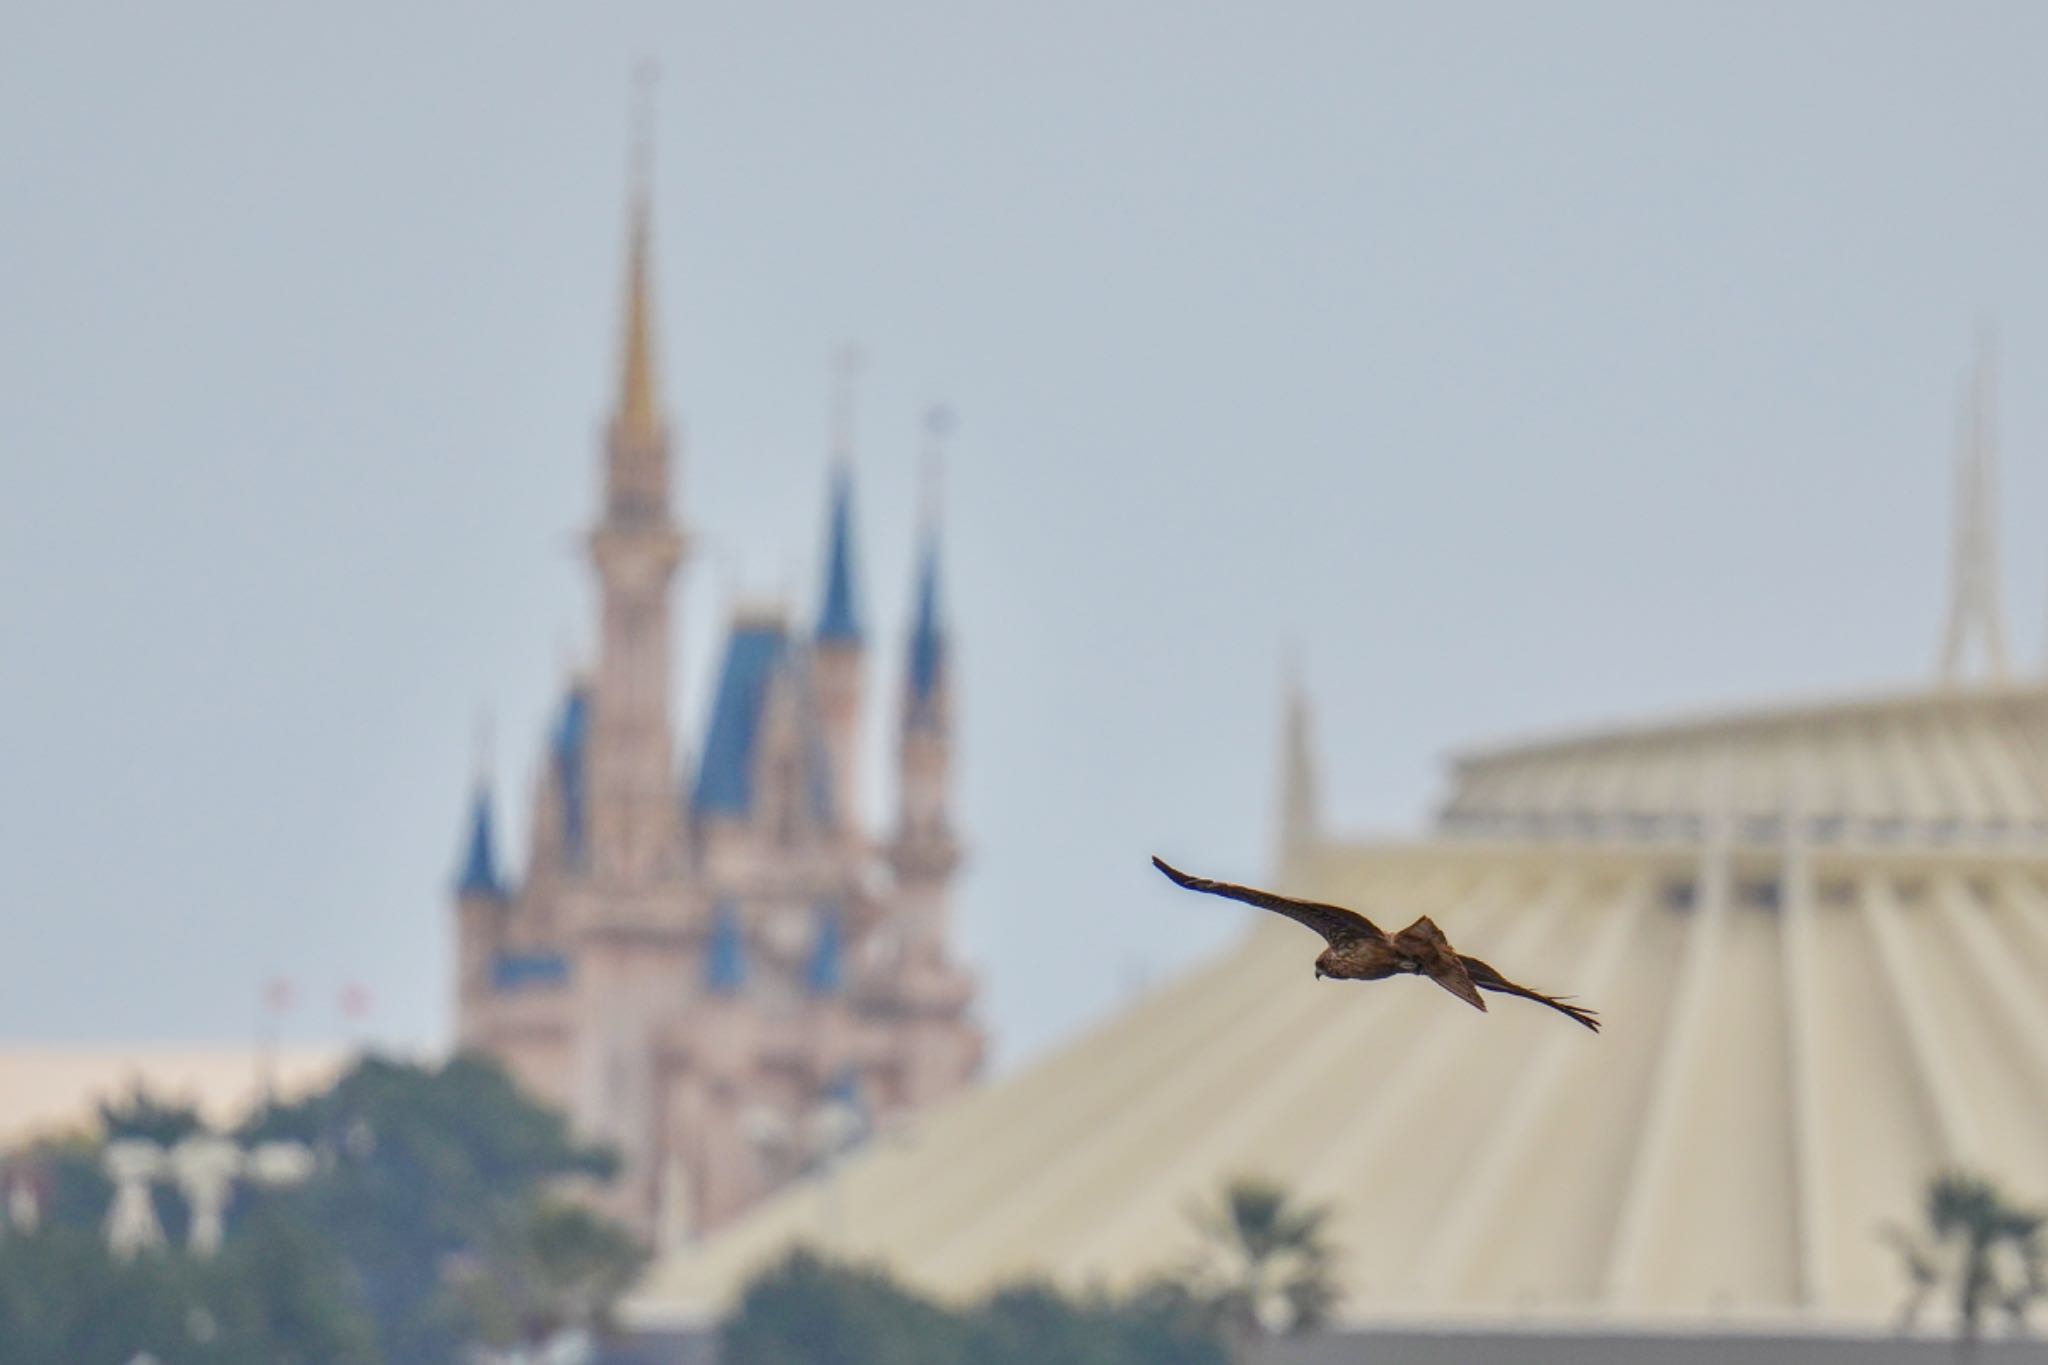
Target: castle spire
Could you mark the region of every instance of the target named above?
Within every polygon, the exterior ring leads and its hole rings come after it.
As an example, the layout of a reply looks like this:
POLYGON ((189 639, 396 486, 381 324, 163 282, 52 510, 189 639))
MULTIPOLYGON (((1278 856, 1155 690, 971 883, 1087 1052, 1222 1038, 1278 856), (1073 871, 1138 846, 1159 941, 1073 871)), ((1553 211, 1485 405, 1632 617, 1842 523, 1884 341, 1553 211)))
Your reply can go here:
POLYGON ((858 648, 865 636, 856 600, 852 513, 853 486, 850 468, 841 463, 834 469, 831 482, 826 582, 816 633, 818 642, 825 645, 858 648))
POLYGON ((940 591, 940 482, 943 470, 943 444, 953 425, 951 410, 935 406, 926 416, 922 479, 921 541, 914 621, 910 639, 906 722, 915 725, 938 725, 942 719, 942 694, 945 681, 945 634, 942 621, 940 591))
POLYGON ((479 777, 472 797, 470 829, 455 888, 458 896, 502 900, 506 898, 507 891, 498 871, 495 849, 493 812, 490 789, 487 781, 479 777))
POLYGON ((835 358, 835 387, 832 430, 832 467, 825 589, 816 634, 819 644, 858 649, 864 636, 856 599, 852 512, 853 482, 851 469, 853 386, 862 359, 857 347, 843 347, 835 358))
POLYGON ((508 892, 499 871, 495 849, 489 713, 480 709, 474 724, 472 764, 472 796, 469 828, 455 886, 457 896, 503 900, 508 892))
POLYGON ((668 699, 672 665, 671 581, 688 548, 671 512, 669 434, 657 396, 650 252, 652 67, 644 64, 636 74, 629 247, 619 395, 604 445, 604 506, 587 542, 600 585, 598 659, 588 701, 590 731, 584 777, 589 873, 613 884, 642 884, 679 853, 680 815, 674 808, 668 699))
POLYGON ((1974 371, 1959 400, 1951 558, 1951 594, 1940 662, 1940 682, 1951 686, 1959 682, 1972 635, 1980 636, 1992 682, 2005 680, 2007 667, 1996 549, 1997 515, 1996 386, 1994 338, 1989 324, 1980 327, 1974 371))
POLYGON ((927 538, 921 552, 914 621, 910 645, 909 670, 912 711, 917 718, 924 719, 943 682, 945 642, 939 604, 939 545, 936 535, 927 538))
POLYGON ((616 420, 620 435, 630 439, 658 440, 661 424, 655 373, 649 246, 651 207, 651 177, 654 85, 657 74, 652 63, 643 63, 636 73, 629 197, 629 248, 622 331, 620 384, 616 420))

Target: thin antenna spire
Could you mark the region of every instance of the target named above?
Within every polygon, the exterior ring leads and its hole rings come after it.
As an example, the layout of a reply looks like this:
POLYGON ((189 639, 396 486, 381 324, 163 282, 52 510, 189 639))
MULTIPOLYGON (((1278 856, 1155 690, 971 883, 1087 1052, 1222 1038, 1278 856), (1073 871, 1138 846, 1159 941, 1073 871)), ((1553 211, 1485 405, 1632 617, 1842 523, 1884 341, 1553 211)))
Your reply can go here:
POLYGON ((832 457, 840 464, 850 463, 852 456, 856 382, 865 366, 866 358, 863 350, 857 343, 849 342, 840 346, 833 354, 833 392, 830 437, 832 457))
POLYGON ((1298 857, 1316 839, 1321 823, 1319 790, 1311 731, 1312 723, 1299 646, 1291 641, 1282 660, 1283 709, 1278 779, 1278 813, 1274 855, 1274 875, 1284 877, 1295 874, 1298 857))
POLYGON ((2003 681, 2008 674, 1999 586, 1995 335, 1988 319, 1979 326, 1975 366, 1959 398, 1951 557, 1951 596, 1940 661, 1940 682, 1951 685, 1960 682, 1972 635, 1980 635, 1991 681, 2003 681))

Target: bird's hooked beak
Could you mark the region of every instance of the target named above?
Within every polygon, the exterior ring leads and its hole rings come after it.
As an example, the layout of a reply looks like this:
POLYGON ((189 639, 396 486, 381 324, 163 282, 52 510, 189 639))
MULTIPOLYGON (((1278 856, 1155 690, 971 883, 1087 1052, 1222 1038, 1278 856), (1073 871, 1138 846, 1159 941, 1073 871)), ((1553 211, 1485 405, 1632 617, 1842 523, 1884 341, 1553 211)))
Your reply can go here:
POLYGON ((1318 963, 1315 970, 1315 976, 1317 980, 1325 979, 1327 974, 1318 963))

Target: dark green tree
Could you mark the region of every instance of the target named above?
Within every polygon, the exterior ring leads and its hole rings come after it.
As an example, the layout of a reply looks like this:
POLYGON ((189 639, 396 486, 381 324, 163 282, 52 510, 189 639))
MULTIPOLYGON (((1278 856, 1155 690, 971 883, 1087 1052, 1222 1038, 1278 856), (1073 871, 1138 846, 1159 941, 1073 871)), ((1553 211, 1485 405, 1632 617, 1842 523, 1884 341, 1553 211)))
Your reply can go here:
POLYGON ((0 1365, 46 1365, 50 1362, 126 1362, 145 1352, 170 1365, 380 1365, 370 1319, 338 1292, 341 1270, 330 1250, 310 1230, 286 1221, 258 1219, 214 1259, 200 1259, 175 1248, 156 1249, 126 1260, 111 1256, 95 1229, 54 1224, 0 1241, 0 1365))
POLYGON ((1200 1306, 1176 1286, 1160 1283, 1122 1300, 1102 1293, 1073 1298, 1045 1283, 1027 1283, 1000 1289, 970 1316, 970 1345, 965 1360, 981 1365, 1031 1365, 1054 1360, 1072 1365, 1229 1365, 1224 1342, 1205 1324, 1200 1306))
POLYGON ((1218 1325, 1245 1358, 1255 1358, 1270 1335, 1312 1331, 1325 1323, 1340 1297, 1335 1276, 1336 1257, 1325 1230, 1332 1211, 1328 1205, 1303 1206, 1272 1181, 1245 1177, 1228 1183, 1216 1204, 1195 1210, 1192 1217, 1204 1241, 1188 1272, 1186 1283, 1196 1298, 1208 1305, 1218 1325))
POLYGON ((387 1358, 379 1348, 375 1323, 361 1302, 349 1294, 353 1271, 324 1231, 295 1216, 284 1201, 263 1197, 243 1216, 209 1268, 219 1288, 216 1292, 221 1320, 263 1347, 258 1359, 266 1365, 373 1365, 387 1358))
POLYGON ((721 1365, 955 1365, 967 1359, 968 1330, 956 1316, 902 1288, 882 1270, 832 1263, 809 1251, 798 1250, 755 1279, 745 1288, 740 1306, 722 1331, 721 1365))
POLYGON ((603 1336, 612 1330, 611 1309, 633 1282, 648 1258, 645 1249, 621 1228, 579 1205, 559 1200, 537 1200, 499 1231, 495 1243, 460 1276, 461 1296, 474 1315, 481 1337, 492 1346, 539 1345, 564 1329, 589 1329, 603 1336))
POLYGON ((278 1196, 296 1219, 319 1229, 346 1261, 354 1287, 376 1323, 383 1350, 392 1361, 448 1361, 485 1330, 473 1286, 494 1249, 517 1246, 537 1200, 558 1178, 608 1176, 616 1165, 607 1153, 575 1143, 562 1116, 530 1100, 494 1062, 465 1054, 437 1067, 367 1057, 325 1093, 266 1111, 243 1128, 244 1142, 292 1138, 318 1152, 323 1169, 303 1188, 278 1196))
MULTIPOLYGON (((41 1228, 0 1238, 0 1362, 105 1361, 119 1365, 145 1350, 166 1365, 442 1365, 477 1343, 538 1341, 558 1326, 605 1326, 613 1303, 641 1266, 641 1251, 623 1231, 558 1195, 563 1178, 603 1178, 614 1166, 608 1155, 573 1142, 562 1117, 529 1099, 495 1065, 469 1057, 427 1067, 373 1058, 356 1065, 327 1092, 261 1113, 237 1134, 244 1144, 280 1139, 302 1141, 316 1154, 311 1178, 285 1189, 241 1183, 228 1206, 226 1240, 210 1260, 184 1251, 185 1202, 166 1181, 155 1191, 168 1242, 125 1261, 107 1253, 102 1232, 112 1192, 103 1170, 104 1138, 87 1135, 41 1144, 9 1158, 44 1196, 41 1228)), ((108 1134, 171 1145, 199 1129, 197 1116, 139 1093, 101 1112, 108 1134)))
POLYGON ((1163 1281, 1124 1298, 1098 1293, 1075 1297, 1041 1282, 1006 1287, 972 1308, 956 1311, 909 1292, 882 1270, 833 1262, 800 1250, 754 1279, 722 1333, 724 1365, 1061 1365, 1228 1365, 1228 1351, 1206 1322, 1200 1307, 1179 1286, 1163 1281))
POLYGON ((126 1097, 118 1101, 102 1101, 97 1107, 102 1134, 107 1139, 140 1138, 168 1147, 193 1134, 205 1131, 206 1126, 195 1107, 183 1102, 162 1102, 152 1095, 138 1082, 126 1097))
POLYGON ((9 1157, 8 1164, 30 1174, 41 1195, 43 1220, 69 1226, 96 1226, 105 1214, 112 1196, 112 1185, 101 1167, 102 1140, 94 1136, 74 1135, 43 1140, 9 1157))
POLYGON ((1932 1179, 1925 1194, 1925 1225, 1918 1229, 1888 1228, 1887 1239, 1899 1250, 1910 1290, 1901 1314, 1900 1329, 1910 1330, 1928 1298, 1946 1281, 1954 1294, 1959 1350, 1967 1355, 1981 1338, 1985 1316, 2002 1312, 2015 1333, 2025 1332, 2030 1306, 2048 1290, 2048 1274, 2044 1274, 2043 1215, 2012 1203, 1990 1180, 1964 1172, 1946 1172, 1932 1179))

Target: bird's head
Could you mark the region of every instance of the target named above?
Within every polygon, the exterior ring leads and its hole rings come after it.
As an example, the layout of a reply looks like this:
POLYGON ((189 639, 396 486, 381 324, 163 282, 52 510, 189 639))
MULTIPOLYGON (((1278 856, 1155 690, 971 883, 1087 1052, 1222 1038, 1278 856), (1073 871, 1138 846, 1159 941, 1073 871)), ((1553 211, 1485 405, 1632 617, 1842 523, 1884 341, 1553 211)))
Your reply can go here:
POLYGON ((1315 976, 1317 981, 1334 975, 1329 966, 1329 953, 1327 949, 1315 960, 1315 976))

